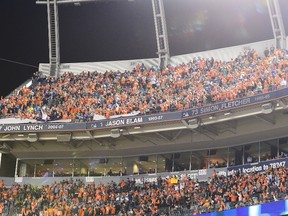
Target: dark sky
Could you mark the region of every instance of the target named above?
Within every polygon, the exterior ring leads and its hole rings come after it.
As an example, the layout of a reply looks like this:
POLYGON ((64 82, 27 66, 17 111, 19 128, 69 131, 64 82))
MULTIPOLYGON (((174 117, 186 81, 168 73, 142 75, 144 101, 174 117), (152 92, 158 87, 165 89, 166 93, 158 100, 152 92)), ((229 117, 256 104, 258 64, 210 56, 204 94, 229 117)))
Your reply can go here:
POLYGON ((177 7, 175 7, 175 0, 165 0, 166 6, 167 20, 171 54, 174 55, 178 55, 187 53, 203 51, 244 44, 273 38, 273 34, 267 6, 266 5, 266 0, 192 0, 177 0, 177 7))
MULTIPOLYGON (((61 62, 76 62, 99 61, 132 59, 156 57, 156 45, 154 23, 152 12, 151 0, 135 0, 119 2, 82 4, 81 6, 65 5, 59 6, 61 53, 61 62)), ((171 54, 174 55, 201 51, 269 39, 273 36, 265 0, 164 0, 167 20, 171 54)), ((0 40, 0 57, 11 60, 37 66, 41 62, 48 62, 48 38, 46 5, 35 5, 35 0, 22 0, 18 1, 2 1, 0 9, 1 29, 0 40)), ((0 60, 1 77, 0 82, 0 96, 5 96, 30 77, 37 69, 0 60)), ((283 10, 288 8, 288 0, 280 0, 283 10)), ((284 13, 283 18, 288 26, 288 15, 284 13)))
MULTIPOLYGON (((2 1, 0 9, 1 30, 0 37, 0 58, 3 58, 37 66, 39 62, 47 61, 48 57, 47 46, 48 46, 46 16, 46 11, 45 7, 37 6, 33 0, 28 0, 22 1, 2 1)), ((36 69, 33 68, 7 62, 0 60, 1 79, 0 80, 0 95, 4 96, 10 93, 14 89, 28 79, 36 69)))

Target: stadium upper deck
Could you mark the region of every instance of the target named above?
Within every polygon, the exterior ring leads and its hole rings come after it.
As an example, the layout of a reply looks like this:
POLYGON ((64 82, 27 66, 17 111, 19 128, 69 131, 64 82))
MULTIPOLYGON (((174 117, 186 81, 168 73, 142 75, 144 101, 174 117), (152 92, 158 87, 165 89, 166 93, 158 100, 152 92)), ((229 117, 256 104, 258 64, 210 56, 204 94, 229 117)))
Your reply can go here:
MULTIPOLYGON (((98 158, 99 162, 108 157, 110 162, 104 165, 107 173, 108 166, 116 163, 120 165, 124 160, 131 173, 134 159, 139 160, 138 156, 146 156, 153 165, 158 161, 158 167, 166 167, 159 160, 163 160, 181 152, 181 163, 189 160, 189 151, 196 151, 200 158, 205 158, 205 152, 212 150, 229 146, 229 154, 234 154, 239 145, 262 141, 273 138, 286 137, 287 128, 285 110, 287 106, 286 70, 287 62, 286 50, 269 50, 264 53, 265 47, 259 52, 246 47, 241 54, 234 56, 233 60, 229 61, 200 57, 191 58, 187 63, 176 64, 162 71, 157 68, 143 64, 135 64, 135 69, 121 73, 117 70, 113 72, 85 72, 77 74, 65 73, 57 79, 36 75, 33 80, 31 86, 24 87, 2 101, 7 116, 12 118, 1 119, 0 133, 1 151, 5 153, 11 153, 20 161, 39 168, 37 164, 43 164, 51 159, 54 166, 63 162, 63 167, 68 167, 77 160, 89 167, 92 159, 98 158), (78 109, 80 105, 73 99, 78 99, 84 109, 89 110, 89 117, 85 119, 83 114, 74 115, 73 122, 69 119, 60 119, 55 121, 43 120, 43 114, 49 116, 49 106, 53 110, 57 119, 57 110, 65 114, 68 100, 70 105, 78 109), (117 114, 116 110, 121 106, 130 108, 128 100, 133 103, 136 112, 114 116, 106 119, 103 109, 104 105, 117 114), (138 110, 142 97, 135 96, 137 91, 145 98, 144 102, 149 103, 149 109, 138 110), (118 100, 118 108, 114 99, 107 104, 108 97, 127 95, 127 100, 118 100), (168 106, 167 110, 155 109, 156 104, 161 105, 169 102, 177 106, 168 106), (27 119, 13 118, 19 114, 39 119, 27 119), (169 96, 165 101, 161 99, 164 95, 169 96), (35 164, 29 164, 31 159, 35 159, 35 164), (136 79, 138 86, 133 86, 136 79), (21 102, 25 100, 26 108, 21 102), (117 86, 121 92, 117 94, 117 86), (98 114, 93 111, 103 112, 98 114), (122 77, 125 82, 121 83, 122 77)), ((260 148, 266 153, 271 153, 265 144, 260 148)), ((226 157, 227 152, 223 151, 222 159, 226 157)), ((235 51, 225 50, 226 55, 235 51)))
MULTIPOLYGON (((237 118, 264 113, 262 105, 268 108, 264 112, 286 108, 285 98, 287 94, 286 81, 287 77, 286 73, 287 59, 286 51, 272 49, 259 53, 252 48, 247 49, 230 61, 219 60, 212 58, 193 58, 189 62, 168 67, 162 71, 155 67, 146 67, 142 64, 138 64, 134 70, 121 72, 84 72, 80 74, 65 73, 58 79, 43 77, 38 74, 34 77, 30 87, 24 87, 1 101, 1 109, 2 117, 18 117, 1 120, 2 145, 4 150, 10 151, 13 147, 6 143, 11 141, 15 144, 12 151, 20 157, 33 157, 33 151, 29 153, 22 147, 16 151, 18 144, 17 140, 35 144, 42 142, 48 142, 52 141, 65 142, 75 141, 78 149, 83 155, 98 156, 107 154, 113 156, 124 154, 126 148, 131 148, 131 155, 139 154, 148 145, 143 141, 136 142, 142 147, 135 152, 135 144, 134 135, 144 133, 155 133, 157 146, 162 142, 157 141, 160 136, 164 137, 163 147, 172 144, 173 139, 167 138, 166 134, 158 134, 162 131, 169 133, 174 129, 176 140, 184 146, 178 145, 178 149, 186 149, 192 139, 183 134, 183 129, 194 130, 200 125, 201 134, 208 132, 207 137, 211 137, 211 131, 216 129, 208 129, 208 125, 237 118), (92 140, 101 148, 109 146, 105 151, 96 152, 85 149, 83 144, 92 140), (130 139, 125 141, 125 147, 118 151, 111 151, 111 147, 123 142, 119 135, 130 139), (61 123, 50 122, 45 124, 41 123, 50 120, 60 120, 61 123), (118 114, 127 118, 110 118, 118 114), (79 123, 62 123, 71 119, 79 123), (14 124, 21 123, 36 123, 34 124, 14 124), (95 132, 98 128, 103 130, 95 132), (88 122, 94 119, 98 121, 88 122), (120 138, 115 140, 109 138, 120 138)), ((38 156, 50 154, 56 156, 60 152, 69 157, 72 152, 65 149, 65 153, 58 147, 50 148, 42 147, 38 156), (57 154, 53 149, 60 150, 57 154)), ((195 138, 193 148, 200 148, 197 144, 202 138, 195 138)), ((222 128, 231 129, 230 126, 218 125, 222 128)), ((166 151, 158 146, 157 151, 166 151)), ((220 133, 212 131, 212 136, 220 133)), ((254 128, 263 128, 262 124, 254 128)), ((274 122, 265 118, 267 122, 274 122)), ((146 153, 155 151, 151 149, 146 153)), ((222 146, 227 142, 222 142, 222 146)))
POLYGON ((164 70, 154 67, 146 68, 145 64, 138 65, 131 71, 108 71, 104 73, 92 72, 84 72, 78 75, 67 73, 63 74, 60 78, 46 77, 36 73, 32 80, 32 85, 21 89, 1 100, 0 109, 2 118, 16 117, 22 119, 35 119, 39 121, 69 120, 90 121, 105 117, 107 119, 114 116, 133 113, 142 114, 148 114, 181 111, 213 104, 219 102, 230 101, 248 96, 266 93, 286 88, 287 82, 287 58, 286 51, 275 50, 272 46, 270 50, 265 51, 265 56, 261 56, 254 50, 246 50, 235 59, 228 62, 212 59, 194 58, 192 61, 175 66, 169 66, 164 70))
MULTIPOLYGON (((15 178, 20 184, 33 183, 46 184, 66 176, 84 178, 86 183, 100 180, 130 178, 121 174, 137 174, 147 173, 148 177, 136 176, 138 183, 142 178, 147 180, 141 188, 159 187, 148 181, 162 174, 173 175, 180 170, 180 185, 173 185, 164 179, 165 190, 176 191, 185 184, 195 184, 193 180, 182 180, 187 176, 207 178, 214 169, 228 176, 238 168, 248 172, 253 172, 267 166, 278 167, 281 175, 275 170, 262 174, 250 174, 246 177, 261 181, 272 172, 282 180, 273 196, 268 196, 257 181, 256 187, 251 184, 244 194, 241 185, 246 183, 244 175, 208 179, 208 183, 198 192, 189 202, 190 191, 187 191, 181 202, 187 201, 183 206, 174 194, 170 195, 165 191, 161 192, 168 204, 163 202, 163 207, 172 211, 186 210, 195 214, 213 211, 218 211, 287 198, 286 179, 288 170, 284 168, 287 158, 278 158, 278 154, 286 155, 287 151, 287 69, 287 54, 285 50, 276 50, 272 48, 262 53, 258 53, 252 49, 247 49, 235 59, 226 62, 211 58, 195 58, 191 61, 161 71, 156 67, 147 67, 143 64, 138 64, 134 70, 121 73, 117 71, 101 72, 84 72, 79 74, 65 73, 58 79, 35 74, 31 86, 24 87, 1 101, 3 120, 0 130, 1 151, 12 153, 17 159, 15 178), (224 193, 218 185, 218 180, 223 180, 228 184, 227 188, 234 187, 230 192, 224 185, 224 193), (139 105, 146 103, 148 107, 141 109, 139 105), (232 183, 235 179, 240 181, 239 186, 232 183), (21 121, 19 117, 26 118, 28 122, 21 121), (277 160, 265 161, 276 156, 277 160), (205 190, 208 184, 211 189, 205 190), (194 206, 190 210, 187 205, 194 206)), ((94 202, 76 206, 77 198, 68 201, 63 207, 84 213, 89 209, 95 212, 105 211, 108 215, 111 211, 120 212, 118 203, 102 203, 101 208, 94 202)), ((136 212, 150 215, 150 211, 158 212, 157 208, 149 208, 149 198, 144 206, 129 211, 133 216, 136 212)), ((52 201, 48 211, 60 212, 59 205, 52 201)), ((24 203, 28 207, 21 210, 26 213, 30 212, 30 203, 24 203)), ((44 203, 34 198, 33 203, 44 203)), ((82 190, 88 188, 84 186, 75 190, 82 190)), ((116 188, 116 193, 125 195, 116 188)), ((81 203, 85 197, 78 197, 81 203)), ((272 191, 269 186, 266 190, 272 191)), ((23 194, 21 189, 19 195, 23 194)))

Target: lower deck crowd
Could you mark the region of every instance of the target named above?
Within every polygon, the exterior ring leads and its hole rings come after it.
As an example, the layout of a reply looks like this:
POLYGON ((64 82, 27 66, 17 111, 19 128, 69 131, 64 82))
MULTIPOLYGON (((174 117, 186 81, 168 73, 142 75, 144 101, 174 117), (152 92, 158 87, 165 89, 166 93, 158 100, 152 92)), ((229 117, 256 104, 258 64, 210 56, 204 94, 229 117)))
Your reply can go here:
POLYGON ((167 178, 158 177, 157 182, 144 182, 140 185, 137 185, 134 179, 123 180, 118 184, 112 181, 106 184, 100 183, 97 185, 94 183, 86 184, 82 181, 69 179, 49 185, 37 186, 16 184, 6 188, 3 181, 0 184, 0 213, 2 214, 5 209, 18 209, 19 215, 28 216, 77 216, 112 215, 127 216, 166 215, 161 211, 168 208, 170 212, 180 212, 187 209, 191 215, 197 215, 202 213, 215 212, 219 212, 235 208, 288 199, 287 180, 288 168, 281 167, 276 169, 270 169, 264 172, 245 174, 235 173, 229 177, 219 176, 215 170, 213 174, 206 182, 201 182, 191 179, 187 176, 180 179, 175 177, 167 178))

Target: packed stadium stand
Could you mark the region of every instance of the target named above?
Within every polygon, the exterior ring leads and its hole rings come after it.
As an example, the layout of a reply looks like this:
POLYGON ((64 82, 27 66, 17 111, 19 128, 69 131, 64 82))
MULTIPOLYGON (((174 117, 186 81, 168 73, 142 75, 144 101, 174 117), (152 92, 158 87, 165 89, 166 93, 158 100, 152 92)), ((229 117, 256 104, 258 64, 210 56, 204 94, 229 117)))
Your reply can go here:
MULTIPOLYGON (((227 149, 217 147, 189 152, 189 163, 182 163, 186 153, 172 153, 172 159, 168 154, 158 153, 157 162, 163 158, 164 164, 158 163, 153 167, 153 155, 146 154, 139 156, 137 164, 127 159, 125 167, 109 163, 113 158, 106 157, 98 160, 98 164, 94 164, 96 170, 103 164, 106 171, 97 173, 92 169, 87 172, 83 166, 73 167, 72 172, 67 171, 68 164, 58 168, 61 158, 44 158, 40 164, 32 159, 17 161, 16 176, 15 183, 9 179, 1 181, 1 206, 0 211, 11 214, 32 215, 144 215, 195 215, 213 212, 220 212, 241 207, 259 205, 288 199, 287 182, 287 168, 286 164, 288 157, 287 138, 278 138, 249 144, 232 146, 227 149), (101 176, 98 180, 92 176, 101 176), (82 169, 78 174, 77 168, 82 169), (207 157, 202 153, 207 152, 207 157), (27 181, 29 176, 33 178, 27 181)), ((49 125, 56 120, 69 120, 69 122, 60 124, 89 124, 113 118, 149 116, 177 113, 185 114, 194 110, 209 109, 206 114, 214 114, 213 107, 235 101, 240 102, 239 106, 231 107, 241 112, 241 100, 257 97, 274 100, 286 107, 285 95, 278 101, 270 97, 273 92, 287 91, 287 52, 272 48, 258 54, 254 49, 245 49, 237 58, 227 62, 214 59, 195 58, 190 62, 175 66, 170 65, 164 70, 154 67, 147 68, 144 64, 138 64, 132 71, 118 72, 83 72, 77 75, 65 73, 59 78, 48 77, 36 72, 29 86, 22 87, 1 101, 2 120, 22 118, 36 121, 34 125, 49 125)), ((2 121, 7 137, 14 136, 18 126, 5 125, 2 121)), ((27 141, 33 144, 38 142, 42 145, 38 135, 35 140, 29 132, 27 141)), ((205 125, 198 124, 190 130, 197 130, 205 125)), ((169 142, 167 135, 156 132, 169 142)), ((273 103, 273 114, 279 105, 273 103)), ((31 128, 27 131, 38 128, 30 123, 31 128)), ((258 117, 269 123, 267 117, 258 117)), ((20 137, 27 136, 19 130, 20 137)), ((247 107, 250 114, 252 108, 247 107)), ((126 160, 122 158, 120 164, 126 160)), ((223 111, 228 111, 223 107, 223 111)))
MULTIPOLYGON (((8 189, 4 187, 4 183, 1 184, 1 190, 2 200, 9 209, 13 205, 23 215, 78 215, 82 216, 103 215, 166 215, 169 211, 169 215, 196 215, 215 211, 220 212, 231 209, 288 199, 287 186, 287 168, 280 167, 276 169, 272 168, 260 173, 241 174, 237 172, 228 177, 222 176, 218 176, 215 170, 213 174, 207 181, 200 182, 185 176, 180 180, 176 177, 166 178, 158 177, 156 182, 146 182, 142 185, 137 185, 134 179, 123 180, 118 184, 112 181, 106 184, 100 183, 96 186, 95 183, 86 184, 80 180, 76 180, 69 179, 54 183, 50 185, 45 185, 37 187, 30 185, 13 185, 8 189)), ((2 205, 0 211, 3 211, 4 205, 2 205)))
POLYGON ((33 78, 31 86, 22 88, 1 101, 0 108, 2 118, 17 117, 21 119, 54 120, 66 119, 84 121, 91 121, 96 114, 108 118, 112 116, 132 113, 147 114, 178 111, 209 105, 213 103, 228 101, 235 99, 278 90, 286 87, 287 83, 287 60, 286 51, 276 50, 272 47, 260 56, 255 50, 245 50, 243 54, 228 62, 212 59, 195 58, 189 62, 174 66, 169 65, 163 71, 156 67, 147 68, 144 64, 138 65, 131 71, 84 72, 78 75, 67 73, 58 78, 42 76, 37 72, 33 78))
POLYGON ((0 151, 1 155, 0 182, 0 215, 45 216, 84 216, 107 215, 132 216, 191 215, 236 215, 236 210, 243 211, 237 215, 285 215, 288 208, 288 165, 288 90, 287 86, 288 74, 288 52, 276 37, 272 40, 263 41, 220 49, 171 57, 167 65, 163 66, 154 59, 144 59, 116 62, 60 64, 58 72, 54 64, 40 64, 39 69, 30 80, 0 101, 0 151), (265 205, 272 204, 272 210, 265 205))

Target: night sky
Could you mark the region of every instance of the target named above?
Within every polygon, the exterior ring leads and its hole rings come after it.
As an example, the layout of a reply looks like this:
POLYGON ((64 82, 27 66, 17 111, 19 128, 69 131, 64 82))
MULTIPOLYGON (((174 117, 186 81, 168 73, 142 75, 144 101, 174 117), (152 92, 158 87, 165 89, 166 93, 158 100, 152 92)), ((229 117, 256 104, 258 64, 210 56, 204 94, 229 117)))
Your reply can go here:
MULTIPOLYGON (((61 63, 118 60, 156 57, 156 42, 151 0, 135 0, 131 1, 81 4, 81 6, 67 5, 59 6, 61 54, 61 63)), ((265 0, 164 0, 165 4, 171 55, 174 55, 202 51, 274 38, 265 0)), ((1 27, 0 42, 0 57, 14 61, 21 62, 38 67, 38 63, 48 62, 48 44, 47 13, 45 5, 36 5, 35 0, 22 0, 18 1, 3 1, 0 8, 1 27)), ((30 77, 38 69, 0 60, 1 77, 0 82, 0 96, 5 96, 30 77)), ((288 0, 280 0, 281 7, 286 29, 288 29, 288 13, 284 12, 288 10, 288 0)))
MULTIPOLYGON (((39 62, 46 62, 48 58, 48 45, 46 17, 46 9, 35 4, 34 0, 28 0, 22 1, 2 1, 0 9, 1 30, 0 37, 0 58, 3 58, 37 66, 39 62)), ((30 77, 36 70, 36 68, 28 67, 0 60, 1 79, 0 80, 0 95, 5 96, 8 94, 30 77)))

